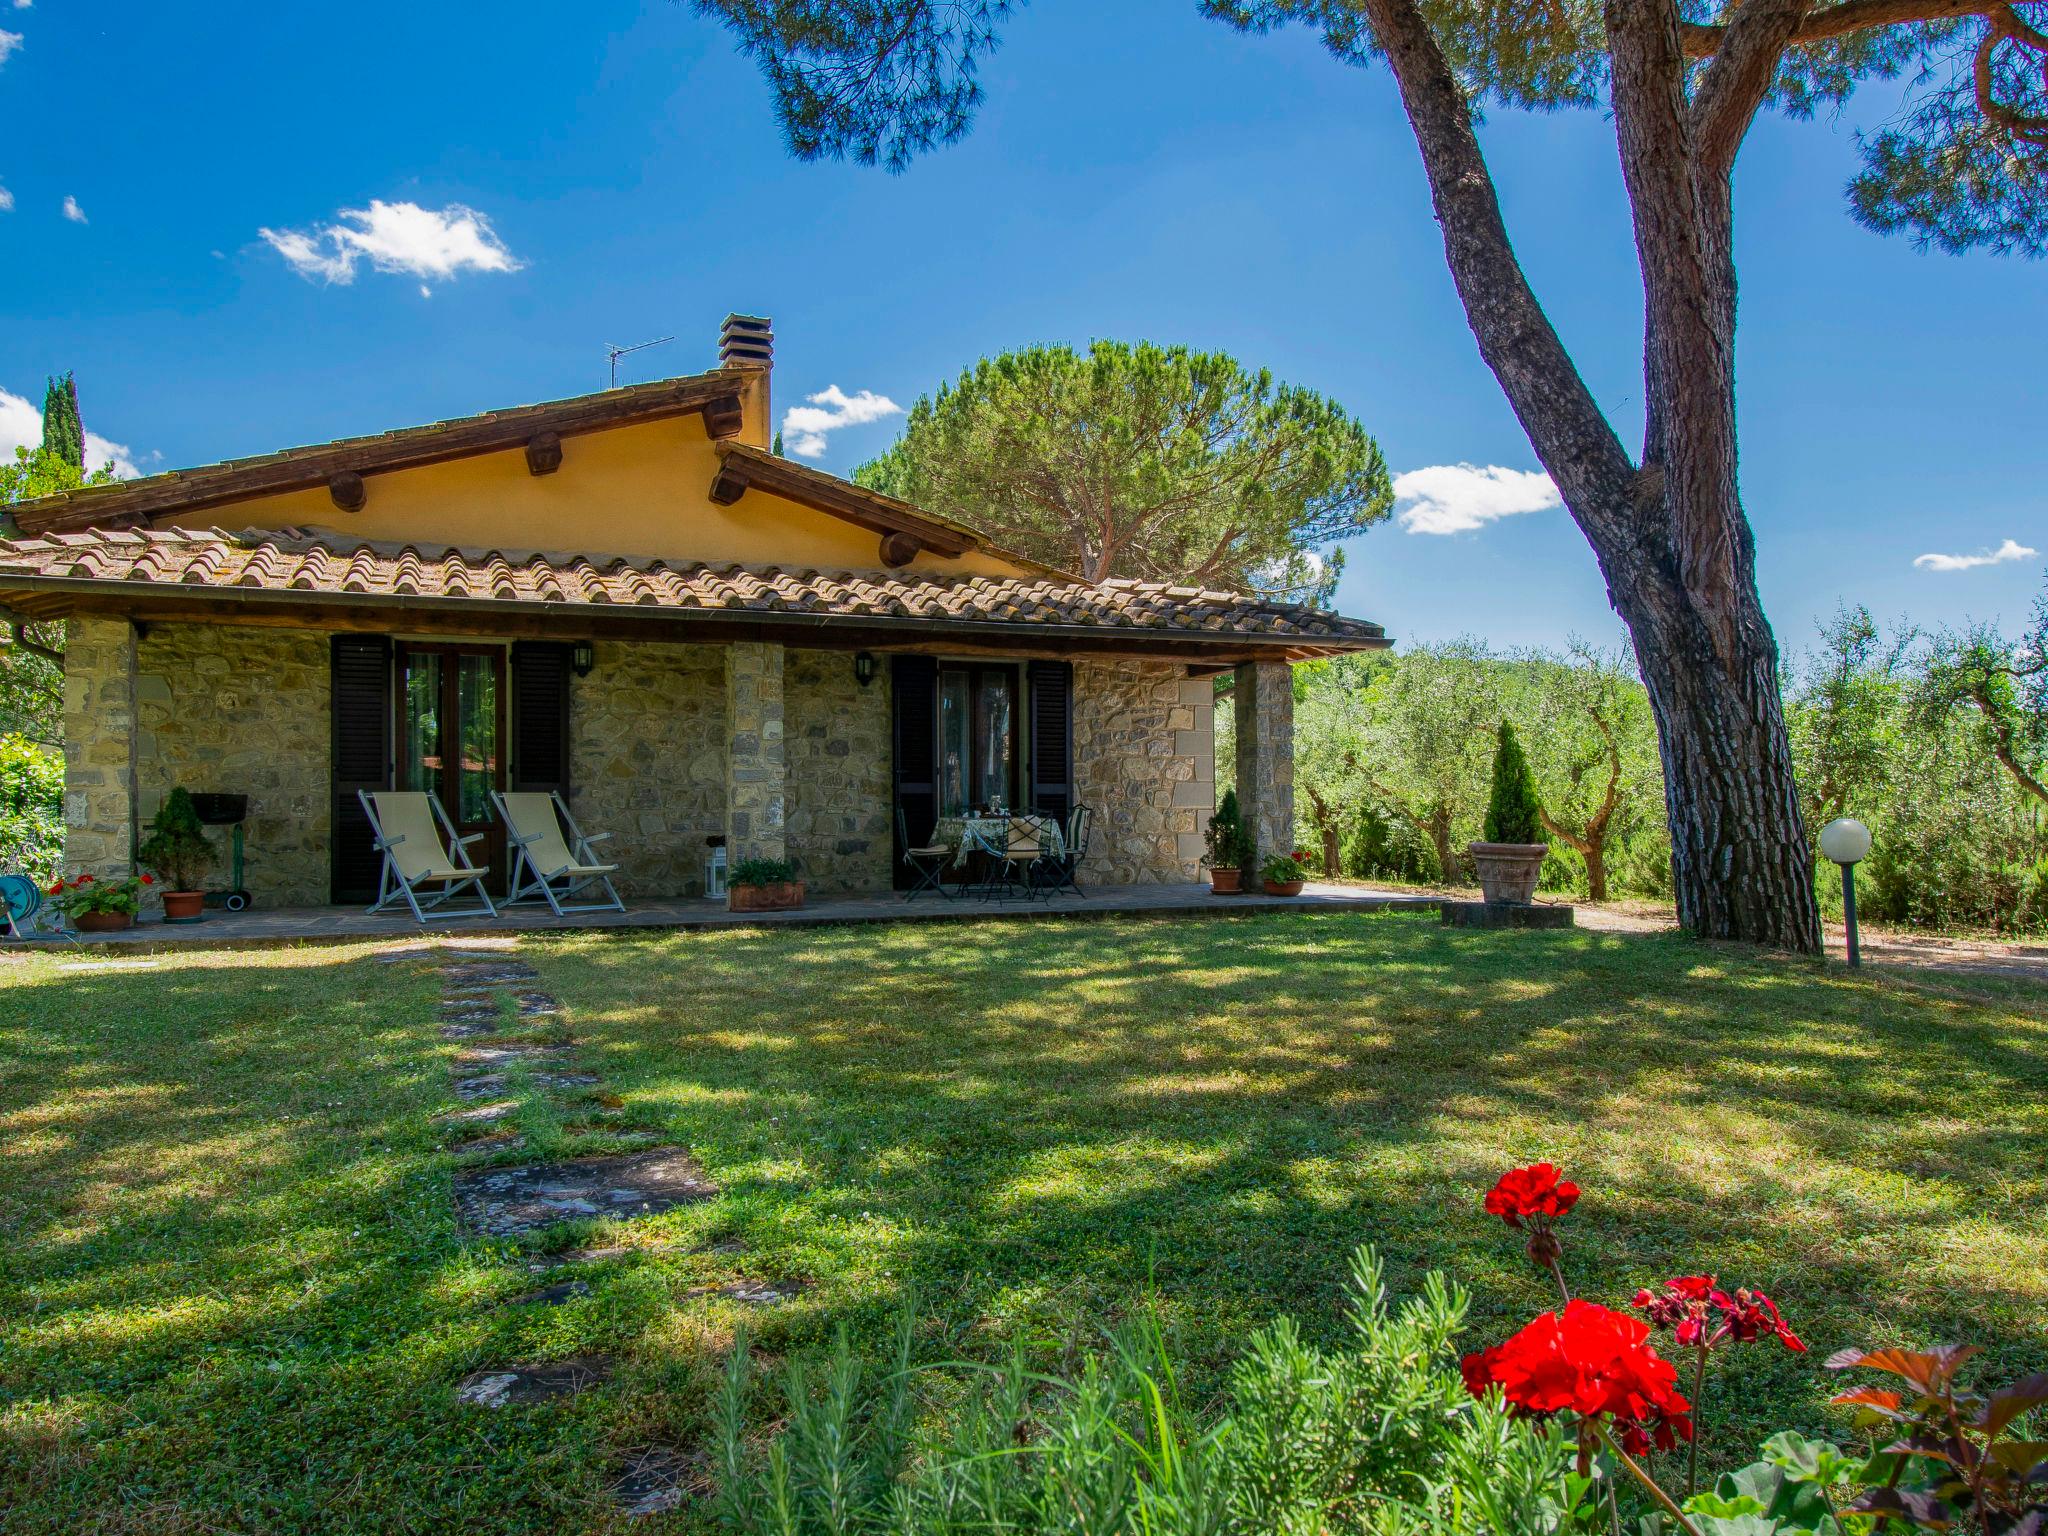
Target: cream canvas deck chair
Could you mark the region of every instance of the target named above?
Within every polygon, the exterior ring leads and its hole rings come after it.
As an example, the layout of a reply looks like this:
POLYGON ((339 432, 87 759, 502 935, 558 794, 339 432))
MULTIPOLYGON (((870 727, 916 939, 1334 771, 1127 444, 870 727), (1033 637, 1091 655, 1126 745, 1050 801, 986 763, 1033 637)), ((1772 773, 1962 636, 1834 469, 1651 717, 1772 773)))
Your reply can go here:
POLYGON ((484 886, 489 871, 474 864, 465 846, 485 835, 460 836, 432 792, 356 791, 384 859, 378 900, 368 911, 376 914, 401 897, 418 921, 424 922, 429 911, 440 917, 499 915, 484 886), (447 907, 443 904, 466 888, 472 888, 479 906, 447 907))
POLYGON ((557 792, 494 792, 492 796, 516 852, 508 904, 544 899, 556 916, 581 912, 626 910, 610 878, 619 865, 598 862, 591 848, 611 834, 583 835, 557 792), (605 900, 576 902, 575 897, 594 886, 601 887, 605 900))

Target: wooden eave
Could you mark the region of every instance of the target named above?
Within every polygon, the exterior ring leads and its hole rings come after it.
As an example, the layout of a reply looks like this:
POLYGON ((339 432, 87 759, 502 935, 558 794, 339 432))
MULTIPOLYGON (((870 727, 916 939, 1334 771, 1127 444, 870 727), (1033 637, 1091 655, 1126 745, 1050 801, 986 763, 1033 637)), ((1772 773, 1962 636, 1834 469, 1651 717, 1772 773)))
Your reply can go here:
POLYGON ((359 481, 361 477, 522 448, 547 434, 559 438, 684 415, 701 414, 713 439, 728 438, 740 431, 740 397, 749 369, 732 368, 316 445, 67 492, 17 504, 12 510, 17 526, 29 534, 134 526, 167 515, 188 513, 257 498, 359 481))
MULTIPOLYGON (((934 516, 908 503, 750 446, 730 441, 717 445, 721 463, 709 494, 715 504, 734 505, 750 490, 761 490, 883 535, 907 535, 924 549, 947 558, 990 547, 972 529, 934 516)), ((1006 558, 1021 558, 999 551, 1006 558)))

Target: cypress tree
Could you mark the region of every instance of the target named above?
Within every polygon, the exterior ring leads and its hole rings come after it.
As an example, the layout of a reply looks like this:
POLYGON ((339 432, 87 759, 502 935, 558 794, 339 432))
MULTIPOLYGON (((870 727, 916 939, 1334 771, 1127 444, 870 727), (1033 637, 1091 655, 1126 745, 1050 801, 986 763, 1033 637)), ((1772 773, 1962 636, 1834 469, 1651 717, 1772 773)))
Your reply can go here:
POLYGON ((83 470, 85 457, 84 437, 73 375, 67 371, 62 380, 47 378, 43 411, 43 448, 61 460, 83 470))
POLYGON ((1504 720, 1499 729, 1490 800, 1484 827, 1485 840, 1496 843, 1531 844, 1547 842, 1541 820, 1540 802, 1529 765, 1510 724, 1504 720))

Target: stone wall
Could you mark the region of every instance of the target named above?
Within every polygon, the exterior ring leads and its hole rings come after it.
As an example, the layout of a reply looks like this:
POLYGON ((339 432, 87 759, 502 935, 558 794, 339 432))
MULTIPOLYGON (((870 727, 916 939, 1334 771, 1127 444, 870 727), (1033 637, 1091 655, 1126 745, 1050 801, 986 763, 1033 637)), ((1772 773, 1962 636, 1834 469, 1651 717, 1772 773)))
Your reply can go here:
POLYGON ((1207 678, 1188 678, 1181 663, 1132 661, 1082 661, 1075 664, 1073 709, 1076 798, 1095 812, 1090 851, 1081 871, 1081 883, 1139 884, 1190 881, 1200 878, 1204 827, 1215 803, 1213 683, 1207 678))
MULTIPOLYGON (((296 630, 212 625, 153 624, 137 643, 135 756, 138 825, 142 834, 172 788, 248 795, 244 887, 264 907, 325 904, 330 894, 331 750, 330 657, 326 634, 296 630)), ((231 877, 228 830, 209 829, 219 853, 206 886, 225 890, 231 877)))
POLYGON ((726 778, 728 850, 733 867, 748 859, 783 860, 787 857, 787 760, 785 748, 784 648, 780 643, 734 642, 725 647, 727 750, 726 778))
POLYGON ((883 665, 865 689, 854 679, 852 655, 845 651, 787 651, 784 698, 788 812, 786 825, 788 852, 813 894, 876 893, 890 888, 893 857, 891 703, 888 669, 883 665))
POLYGON ((92 872, 96 877, 125 877, 130 871, 134 843, 135 775, 133 728, 135 713, 135 636, 127 620, 83 617, 66 620, 64 678, 65 778, 64 804, 66 873, 92 872))
POLYGON ((599 852, 623 866, 615 881, 624 896, 669 898, 702 894, 706 837, 726 832, 726 683, 724 647, 646 644, 599 640, 590 676, 573 680, 571 703, 571 809, 586 833, 612 832, 599 852))

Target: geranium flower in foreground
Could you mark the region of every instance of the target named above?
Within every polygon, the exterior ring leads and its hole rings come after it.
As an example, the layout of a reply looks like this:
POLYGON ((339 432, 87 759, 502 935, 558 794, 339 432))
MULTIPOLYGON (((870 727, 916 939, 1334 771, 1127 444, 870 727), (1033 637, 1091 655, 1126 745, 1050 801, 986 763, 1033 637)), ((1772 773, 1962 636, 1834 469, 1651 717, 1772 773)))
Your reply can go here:
POLYGON ((1568 1213, 1579 1198, 1579 1190, 1575 1183, 1560 1180, 1559 1171, 1553 1164, 1543 1162, 1507 1171, 1484 1198, 1484 1210, 1516 1228, 1527 1222, 1542 1224, 1568 1213))
POLYGON ((1624 1449, 1636 1454, 1655 1446, 1666 1450, 1692 1438, 1691 1403, 1676 1389, 1677 1370, 1648 1344, 1649 1325, 1596 1303, 1573 1299, 1560 1312, 1542 1314, 1501 1344, 1465 1357, 1460 1366, 1468 1389, 1478 1396, 1496 1385, 1517 1415, 1545 1417, 1568 1412, 1586 1421, 1609 1419, 1624 1449))
POLYGON ((1751 1342, 1771 1333, 1790 1349, 1802 1353, 1807 1348, 1785 1323, 1771 1299, 1760 1291, 1739 1288, 1732 1296, 1717 1287, 1713 1276, 1692 1276, 1669 1279, 1658 1291, 1639 1290, 1633 1302, 1636 1309, 1644 1313, 1653 1327, 1671 1327, 1675 1343, 1682 1347, 1710 1349, 1724 1341, 1751 1342))

